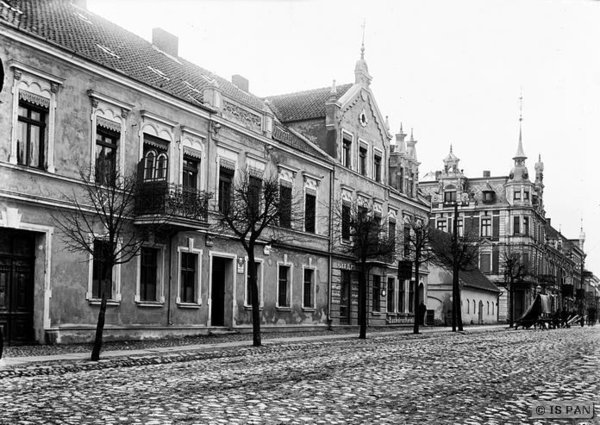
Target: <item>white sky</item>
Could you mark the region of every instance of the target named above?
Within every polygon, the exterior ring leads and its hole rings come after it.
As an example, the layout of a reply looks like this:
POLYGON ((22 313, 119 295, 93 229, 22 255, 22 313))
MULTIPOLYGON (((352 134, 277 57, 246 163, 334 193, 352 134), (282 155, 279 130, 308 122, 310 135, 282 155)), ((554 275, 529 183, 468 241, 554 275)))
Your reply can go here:
POLYGON ((582 217, 586 234, 587 268, 600 276, 600 188, 594 170, 598 162, 600 129, 600 0, 372 0, 366 1, 344 0, 88 0, 88 8, 150 41, 152 28, 161 27, 179 37, 179 55, 227 79, 238 73, 250 79, 250 91, 261 97, 329 86, 334 78, 340 84, 354 82, 354 66, 359 57, 362 34, 361 26, 365 20, 365 56, 373 81, 371 86, 383 115, 388 115, 393 135, 403 122, 405 133, 414 128, 421 175, 440 169, 451 144, 467 177, 479 177, 485 169, 496 175, 508 175, 517 148, 519 128, 519 95, 523 93, 523 141, 530 175, 534 175, 534 165, 540 153, 545 166, 545 214, 569 239, 579 238, 582 217))

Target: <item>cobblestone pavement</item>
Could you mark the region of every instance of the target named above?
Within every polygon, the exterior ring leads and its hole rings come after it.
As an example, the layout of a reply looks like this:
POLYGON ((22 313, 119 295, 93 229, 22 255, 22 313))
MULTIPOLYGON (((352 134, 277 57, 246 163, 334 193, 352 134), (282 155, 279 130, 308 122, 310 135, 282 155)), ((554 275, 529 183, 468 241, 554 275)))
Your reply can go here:
MULTIPOLYGON (((521 331, 477 332, 462 334, 440 333, 411 336, 371 335, 364 341, 353 337, 315 342, 286 343, 259 348, 239 347, 206 353, 204 358, 158 364, 74 371, 32 376, 7 376, 0 380, 0 424, 198 424, 241 423, 303 424, 307 423, 484 424, 551 423, 534 421, 528 416, 531 403, 537 400, 565 400, 594 401, 597 417, 600 413, 600 326, 546 331, 521 331)), ((580 423, 565 420, 553 423, 580 423)))

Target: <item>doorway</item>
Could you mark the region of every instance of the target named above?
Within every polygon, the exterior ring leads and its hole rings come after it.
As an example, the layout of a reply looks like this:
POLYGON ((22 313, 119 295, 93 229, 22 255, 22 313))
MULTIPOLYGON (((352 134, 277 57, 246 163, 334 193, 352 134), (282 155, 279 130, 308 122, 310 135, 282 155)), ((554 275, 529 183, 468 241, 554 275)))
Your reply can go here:
POLYGON ((213 256, 212 261, 211 288, 211 326, 231 326, 231 306, 233 299, 233 259, 231 258, 213 256))
POLYGON ((7 345, 22 345, 34 342, 33 322, 34 302, 34 283, 35 237, 34 233, 1 228, 0 233, 0 324, 2 328, 4 340, 7 345))

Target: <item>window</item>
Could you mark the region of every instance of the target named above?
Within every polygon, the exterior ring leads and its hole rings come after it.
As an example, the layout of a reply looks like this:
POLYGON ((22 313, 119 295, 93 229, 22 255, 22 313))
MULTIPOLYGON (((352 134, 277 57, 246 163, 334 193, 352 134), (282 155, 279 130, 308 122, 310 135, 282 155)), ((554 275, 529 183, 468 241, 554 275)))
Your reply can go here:
POLYGON ((390 219, 388 225, 388 237, 392 247, 393 252, 397 251, 396 250, 396 222, 392 219, 390 219))
POLYGON ((285 265, 279 265, 278 272, 278 282, 277 307, 291 307, 290 300, 290 267, 285 265))
POLYGON ((522 191, 518 190, 514 192, 514 198, 512 199, 517 200, 521 200, 521 192, 522 191))
POLYGON ((200 165, 200 160, 187 155, 183 155, 182 174, 182 183, 183 187, 189 189, 194 190, 198 189, 199 185, 199 181, 198 181, 200 165))
POLYGON ((491 314, 490 313, 490 305, 489 301, 486 302, 487 306, 487 315, 491 314))
POLYGON ((117 144, 120 137, 118 132, 112 131, 100 126, 98 126, 96 130, 96 147, 95 170, 95 181, 103 185, 114 185, 117 174, 117 144))
POLYGON ((140 301, 157 301, 158 275, 158 267, 159 249, 142 247, 141 251, 140 274, 140 301))
POLYGON ((290 228, 291 226, 292 204, 292 187, 282 184, 280 186, 280 194, 279 223, 281 227, 290 228))
POLYGON ((494 191, 483 191, 483 202, 486 203, 494 203, 495 193, 494 191))
MULTIPOLYGON (((250 283, 249 267, 246 267, 246 287, 245 302, 245 306, 252 306, 252 287, 250 283)), ((255 262, 256 271, 257 279, 257 286, 259 294, 259 305, 263 306, 262 305, 262 277, 261 262, 255 262)))
POLYGON ((529 217, 523 217, 522 220, 523 227, 522 229, 522 233, 525 235, 529 235, 529 217))
POLYGON ((344 138, 343 141, 343 145, 342 150, 343 148, 342 157, 342 165, 347 168, 351 168, 351 149, 352 143, 350 139, 344 138))
POLYGON ((167 179, 168 161, 167 150, 168 144, 166 141, 147 135, 144 136, 143 159, 143 179, 146 181, 163 181, 167 179))
POLYGON ((398 304, 397 308, 399 312, 404 312, 405 310, 405 281, 400 281, 399 283, 398 300, 398 304))
POLYGON ((515 216, 514 218, 513 216, 513 234, 516 235, 520 234, 521 233, 520 228, 520 218, 519 216, 515 216))
POLYGON ((106 241, 96 239, 94 242, 93 267, 92 276, 92 298, 101 300, 103 291, 107 291, 107 299, 113 299, 112 286, 112 272, 106 263, 114 253, 110 243, 106 241))
POLYGON ((390 277, 388 277, 387 288, 387 312, 394 312, 394 308, 395 296, 394 291, 395 283, 395 279, 390 277))
POLYGON ((491 232, 491 225, 492 225, 491 221, 491 217, 487 217, 485 216, 481 218, 481 236, 484 237, 490 237, 492 233, 491 232))
POLYGON ((359 173, 364 176, 368 175, 367 174, 367 148, 362 146, 359 149, 359 173))
POLYGON ((379 312, 381 308, 380 304, 381 298, 381 277, 378 275, 373 275, 373 288, 372 295, 373 299, 372 300, 372 310, 375 312, 379 312))
POLYGON ((306 193, 305 198, 305 232, 315 233, 316 215, 316 196, 312 194, 306 193))
POLYGON ((374 158, 374 180, 378 182, 382 182, 382 167, 381 169, 382 157, 379 155, 375 155, 374 158))
POLYGON ((482 273, 487 274, 491 273, 491 262, 490 264, 491 258, 491 254, 489 253, 481 253, 480 256, 480 265, 479 267, 482 273))
POLYGON ((36 104, 22 100, 19 102, 18 115, 17 146, 17 164, 43 169, 45 168, 45 149, 46 127, 48 112, 48 108, 40 106, 36 104))
POLYGON ((228 168, 220 167, 219 178, 219 196, 218 203, 219 211, 222 212, 228 211, 231 203, 232 193, 232 188, 234 173, 234 171, 228 168))
POLYGON ((442 220, 438 220, 436 226, 437 230, 443 231, 446 232, 447 228, 447 220, 445 219, 440 219, 442 220))
POLYGON ((464 222, 462 218, 458 218, 457 221, 457 233, 459 237, 463 237, 464 235, 464 222))
POLYGON ((260 208, 260 202, 262 186, 262 179, 258 177, 250 175, 249 180, 248 203, 249 208, 249 212, 252 217, 257 217, 260 213, 259 206, 260 208))
POLYGON ((456 191, 447 191, 445 192, 444 193, 444 203, 452 203, 450 204, 456 203, 457 196, 456 195, 456 191))
POLYGON ((180 271, 181 275, 180 284, 180 293, 179 295, 181 303, 196 303, 197 299, 196 288, 196 281, 198 254, 186 252, 181 252, 181 264, 180 271))
POLYGON ((342 224, 341 222, 342 230, 342 239, 345 240, 350 240, 350 216, 351 214, 349 205, 343 205, 342 208, 342 224))
POLYGON ((523 199, 525 200, 529 200, 529 196, 530 194, 528 190, 524 190, 523 195, 523 199))
POLYGON ((404 235, 403 239, 404 251, 404 256, 406 257, 410 256, 411 250, 411 229, 409 225, 405 224, 403 229, 404 235))
POLYGON ((470 314, 470 302, 467 298, 466 302, 467 310, 467 314, 470 314))
POLYGON ((415 281, 412 281, 411 279, 409 286, 409 298, 408 303, 409 301, 408 311, 412 313, 413 311, 414 313, 414 303, 415 285, 415 281))
POLYGON ((304 269, 303 292, 303 308, 315 308, 314 299, 314 269, 304 269))

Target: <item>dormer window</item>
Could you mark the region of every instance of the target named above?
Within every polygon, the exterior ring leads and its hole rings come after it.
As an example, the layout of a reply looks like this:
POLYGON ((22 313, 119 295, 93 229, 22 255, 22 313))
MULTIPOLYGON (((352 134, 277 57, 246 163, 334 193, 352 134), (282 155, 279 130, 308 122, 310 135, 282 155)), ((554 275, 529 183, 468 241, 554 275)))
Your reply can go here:
POLYGON ((486 203, 493 203, 495 199, 495 192, 493 191, 483 191, 483 202, 486 203))
POLYGON ((454 186, 450 185, 451 186, 448 186, 444 192, 444 203, 450 203, 452 204, 457 202, 457 192, 454 186))

